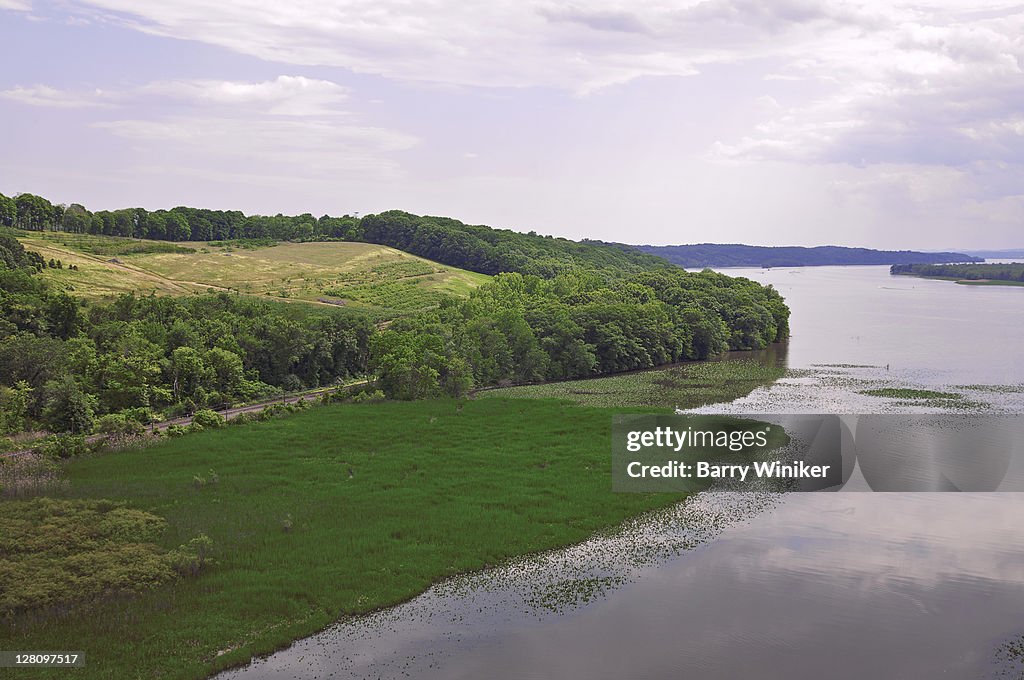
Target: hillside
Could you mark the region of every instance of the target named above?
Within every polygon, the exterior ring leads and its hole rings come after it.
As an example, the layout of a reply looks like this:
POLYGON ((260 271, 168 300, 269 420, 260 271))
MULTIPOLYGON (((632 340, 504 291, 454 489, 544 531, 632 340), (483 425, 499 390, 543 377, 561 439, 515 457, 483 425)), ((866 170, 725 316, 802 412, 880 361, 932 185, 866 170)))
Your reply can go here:
POLYGON ((91 299, 129 292, 181 295, 210 290, 230 290, 246 294, 366 309, 387 318, 431 308, 450 295, 463 297, 490 277, 433 262, 386 246, 363 243, 330 242, 280 243, 258 248, 244 242, 171 244, 167 242, 51 232, 21 232, 21 241, 26 248, 40 253, 45 260, 60 260, 63 268, 44 268, 40 274, 55 287, 91 299))
POLYGON ((0 194, 0 225, 41 233, 49 231, 190 243, 247 239, 296 242, 323 241, 362 242, 388 246, 454 267, 490 275, 509 271, 551 278, 567 271, 584 269, 609 278, 666 266, 663 260, 630 247, 585 240, 581 242, 466 223, 448 217, 422 216, 396 210, 363 216, 315 217, 308 213, 295 216, 246 215, 242 212, 183 207, 154 211, 138 208, 91 212, 81 204, 57 205, 42 197, 24 193, 12 199, 0 194))
POLYGON ((772 247, 737 244, 706 244, 662 246, 641 245, 635 247, 644 252, 659 256, 676 265, 689 268, 712 267, 785 267, 839 265, 882 265, 924 263, 975 262, 982 260, 962 253, 942 252, 890 251, 834 246, 803 247, 799 246, 772 247))

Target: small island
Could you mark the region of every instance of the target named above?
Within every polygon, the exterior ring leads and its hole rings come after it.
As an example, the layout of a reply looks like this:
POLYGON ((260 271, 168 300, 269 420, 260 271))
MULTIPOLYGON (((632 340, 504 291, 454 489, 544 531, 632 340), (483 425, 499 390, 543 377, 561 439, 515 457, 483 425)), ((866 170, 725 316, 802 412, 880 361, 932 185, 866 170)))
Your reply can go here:
POLYGON ((994 264, 996 263, 978 264, 899 264, 891 266, 890 273, 894 275, 906 275, 955 281, 956 283, 968 285, 999 285, 1024 286, 1024 263, 994 264))

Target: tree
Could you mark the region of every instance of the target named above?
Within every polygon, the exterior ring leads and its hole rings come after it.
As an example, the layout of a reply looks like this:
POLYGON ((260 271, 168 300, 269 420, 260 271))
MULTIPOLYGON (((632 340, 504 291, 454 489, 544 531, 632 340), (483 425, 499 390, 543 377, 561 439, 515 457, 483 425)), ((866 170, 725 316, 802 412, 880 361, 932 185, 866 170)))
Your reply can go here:
POLYGON ((187 398, 193 398, 200 387, 204 387, 207 382, 208 372, 199 352, 191 347, 183 346, 173 350, 170 363, 171 377, 171 387, 174 401, 179 402, 187 398))
POLYGON ((242 359, 238 355, 219 347, 214 347, 207 351, 203 359, 203 363, 207 368, 210 379, 211 386, 220 393, 235 397, 239 396, 242 392, 246 381, 242 359))
POLYGON ((60 433, 83 434, 91 434, 94 423, 94 399, 81 390, 79 386, 70 375, 66 375, 45 385, 45 391, 47 396, 43 416, 43 422, 51 431, 60 433))
POLYGON ((17 218, 17 208, 14 200, 0 193, 0 225, 7 226, 13 226, 17 218))
POLYGON ((80 204, 74 203, 67 207, 63 214, 62 225, 64 231, 74 233, 86 233, 89 229, 91 223, 92 217, 91 213, 80 204))
POLYGON ((16 226, 28 230, 41 231, 52 224, 54 210, 52 204, 44 198, 31 194, 23 193, 14 198, 16 210, 16 226))
POLYGON ((32 390, 26 381, 18 381, 12 388, 5 385, 0 385, 0 435, 16 433, 25 429, 29 400, 32 390))

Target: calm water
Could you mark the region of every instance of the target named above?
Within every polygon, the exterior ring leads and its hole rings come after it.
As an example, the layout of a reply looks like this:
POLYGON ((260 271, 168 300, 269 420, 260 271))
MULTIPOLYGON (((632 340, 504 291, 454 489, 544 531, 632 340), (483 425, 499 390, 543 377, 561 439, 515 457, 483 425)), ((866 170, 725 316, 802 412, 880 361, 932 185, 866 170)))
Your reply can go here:
POLYGON ((789 343, 788 360, 790 367, 806 368, 818 364, 871 364, 920 374, 931 382, 966 383, 1024 383, 1024 287, 959 285, 952 282, 888 275, 888 267, 865 266, 861 267, 822 267, 762 269, 728 269, 723 272, 774 286, 786 299, 792 311, 792 337, 789 343))
MULTIPOLYGON (((1019 518, 1024 515, 1024 494, 795 494, 787 495, 708 493, 668 512, 627 524, 619 533, 519 564, 446 583, 393 610, 334 627, 227 677, 650 678, 996 678, 996 651, 1003 642, 1024 632, 1024 548, 1019 518), (602 583, 595 597, 554 597, 566 583, 602 583)), ((703 410, 748 413, 893 411, 909 407, 857 394, 863 385, 913 385, 956 389, 998 411, 1024 413, 1024 359, 1019 340, 1024 327, 1024 288, 972 286, 888 275, 887 267, 727 270, 777 287, 793 309, 793 335, 784 356, 795 375, 732 404, 703 410)))

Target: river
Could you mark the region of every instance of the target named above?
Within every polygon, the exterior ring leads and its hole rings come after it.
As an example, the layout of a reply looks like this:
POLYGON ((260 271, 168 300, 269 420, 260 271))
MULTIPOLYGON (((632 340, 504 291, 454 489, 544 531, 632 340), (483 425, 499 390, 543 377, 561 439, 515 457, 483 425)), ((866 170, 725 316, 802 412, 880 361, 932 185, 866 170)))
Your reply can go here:
MULTIPOLYGON (((226 678, 328 677, 527 678, 851 678, 998 677, 1010 667, 1001 658, 1000 646, 1024 632, 1024 555, 1019 518, 1024 516, 1024 494, 885 493, 757 494, 710 492, 672 509, 627 523, 620 531, 562 551, 444 583, 402 606, 340 624, 253 664, 224 674, 226 678)), ((792 308, 792 337, 783 354, 791 375, 732 404, 706 407, 702 411, 741 413, 854 413, 941 410, 942 404, 917 405, 860 394, 864 386, 901 385, 955 391, 966 404, 998 412, 1024 413, 1024 353, 1020 349, 1024 287, 962 286, 951 282, 889 276, 887 266, 725 270, 776 286, 792 308)))

